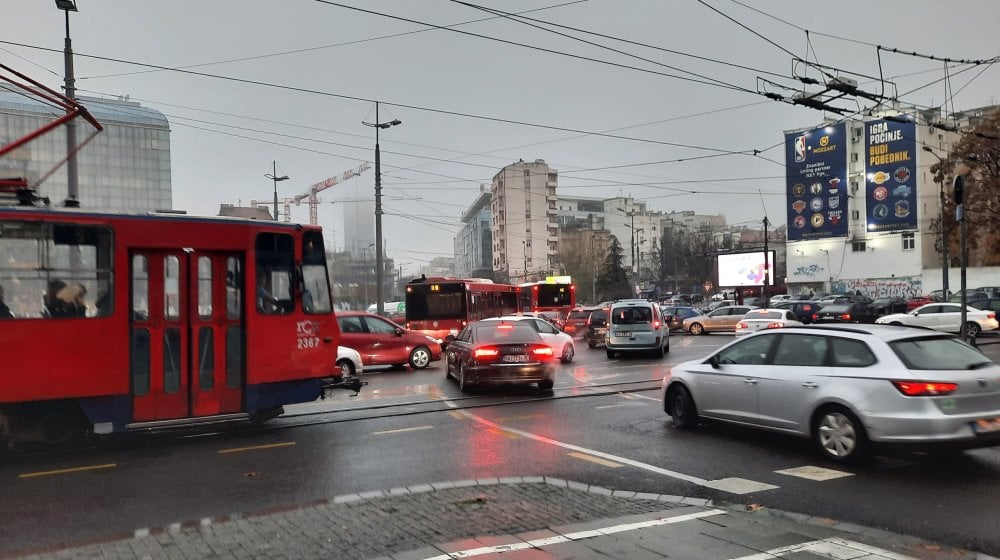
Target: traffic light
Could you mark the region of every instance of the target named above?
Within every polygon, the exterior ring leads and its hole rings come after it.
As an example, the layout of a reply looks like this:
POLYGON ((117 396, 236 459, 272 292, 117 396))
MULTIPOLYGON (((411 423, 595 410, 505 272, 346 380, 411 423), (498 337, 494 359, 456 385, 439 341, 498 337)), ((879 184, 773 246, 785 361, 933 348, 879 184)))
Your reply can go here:
POLYGON ((956 205, 960 205, 964 204, 964 197, 965 175, 960 175, 955 177, 954 182, 954 200, 956 205))

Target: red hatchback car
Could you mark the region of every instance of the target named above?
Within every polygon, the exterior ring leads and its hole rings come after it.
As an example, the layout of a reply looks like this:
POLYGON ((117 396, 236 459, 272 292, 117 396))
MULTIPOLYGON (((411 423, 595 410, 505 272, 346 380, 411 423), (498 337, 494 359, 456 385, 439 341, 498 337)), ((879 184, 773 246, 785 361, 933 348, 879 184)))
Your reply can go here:
POLYGON ((415 369, 426 368, 431 362, 441 360, 441 345, 425 335, 408 330, 385 318, 375 314, 358 311, 346 311, 336 313, 341 333, 341 345, 354 349, 359 353, 366 368, 370 365, 382 365, 403 366, 408 364, 415 369))
POLYGON ((935 300, 929 296, 915 296, 906 301, 906 310, 911 311, 917 308, 930 303, 935 303, 935 300))

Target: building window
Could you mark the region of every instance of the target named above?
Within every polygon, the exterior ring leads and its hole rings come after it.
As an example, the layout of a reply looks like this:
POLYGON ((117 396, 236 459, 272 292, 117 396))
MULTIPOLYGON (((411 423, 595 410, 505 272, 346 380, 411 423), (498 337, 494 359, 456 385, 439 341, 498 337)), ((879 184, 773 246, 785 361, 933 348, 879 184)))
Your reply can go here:
POLYGON ((866 251, 866 242, 863 240, 859 241, 852 241, 852 252, 862 252, 866 251))
POLYGON ((905 252, 905 250, 915 250, 915 233, 903 233, 901 237, 902 237, 902 248, 905 252))

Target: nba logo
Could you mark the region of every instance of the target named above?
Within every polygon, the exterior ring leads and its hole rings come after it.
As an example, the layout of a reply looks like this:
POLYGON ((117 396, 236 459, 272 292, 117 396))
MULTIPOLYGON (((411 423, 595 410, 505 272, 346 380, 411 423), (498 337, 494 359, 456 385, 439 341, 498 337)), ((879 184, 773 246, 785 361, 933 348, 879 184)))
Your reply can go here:
POLYGON ((802 135, 795 138, 794 142, 795 162, 804 162, 806 159, 806 136, 802 135))

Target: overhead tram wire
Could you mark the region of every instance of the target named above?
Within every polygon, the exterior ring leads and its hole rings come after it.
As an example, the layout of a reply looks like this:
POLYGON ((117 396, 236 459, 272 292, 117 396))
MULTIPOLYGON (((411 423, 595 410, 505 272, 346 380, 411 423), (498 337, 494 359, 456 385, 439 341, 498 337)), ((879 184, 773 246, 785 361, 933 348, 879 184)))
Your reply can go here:
MULTIPOLYGON (((343 46, 347 46, 427 32, 436 30, 434 29, 420 29, 409 31, 356 40, 278 52, 188 65, 178 66, 177 68, 185 69, 249 61, 314 51, 343 46)), ((75 78, 78 80, 95 79, 143 74, 164 71, 159 69, 81 77, 75 78)), ((573 0, 566 2, 527 10, 518 13, 529 13, 553 9, 586 2, 589 0, 573 0)), ((476 19, 447 25, 443 27, 457 27, 497 19, 498 16, 476 19)))

